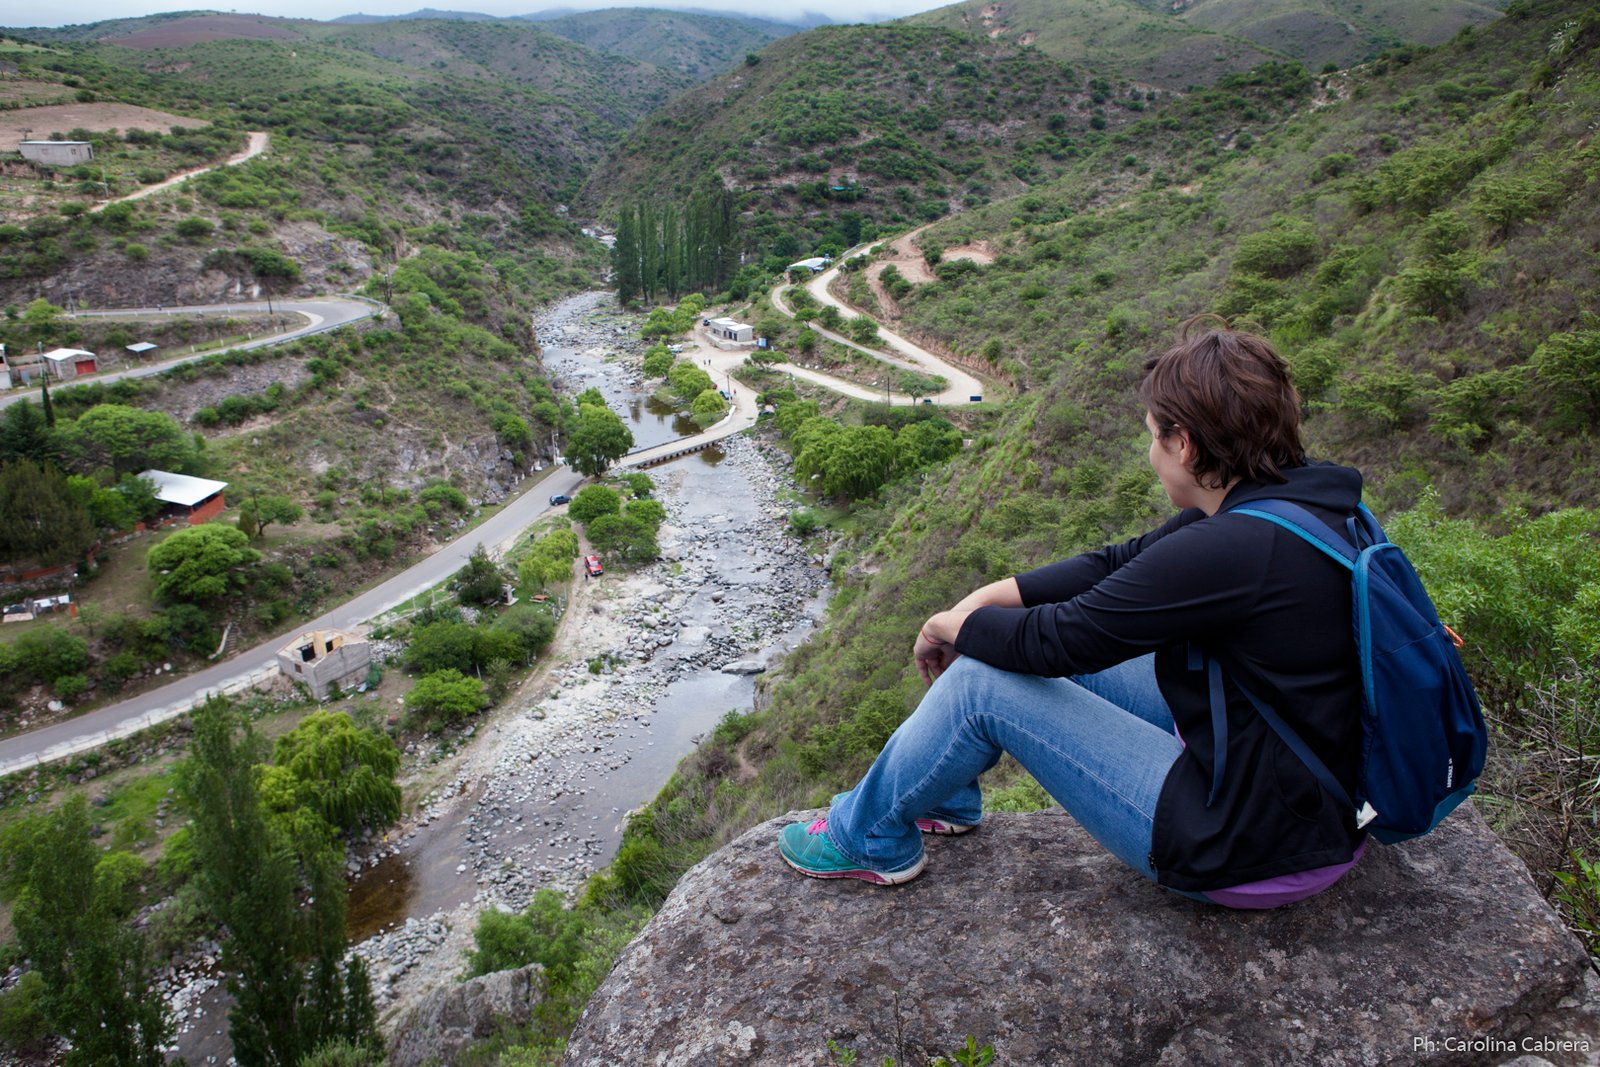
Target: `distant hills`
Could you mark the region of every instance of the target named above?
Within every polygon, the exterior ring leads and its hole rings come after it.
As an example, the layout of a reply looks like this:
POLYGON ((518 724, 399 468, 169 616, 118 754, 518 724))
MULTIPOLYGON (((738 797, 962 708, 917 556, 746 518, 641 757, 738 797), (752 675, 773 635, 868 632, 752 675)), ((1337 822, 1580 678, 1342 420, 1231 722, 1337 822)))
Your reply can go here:
POLYGON ((1023 145, 1045 142, 1065 159, 1080 137, 1122 127, 1146 107, 1145 94, 1114 103, 1087 77, 1039 51, 938 29, 895 23, 825 27, 784 38, 732 71, 676 99, 638 126, 590 179, 580 202, 607 216, 628 200, 681 198, 710 179, 745 194, 755 215, 817 221, 846 212, 881 222, 931 219, 1026 187, 1035 165, 1018 157, 1023 145))
POLYGON ((1269 58, 1293 58, 1318 71, 1328 64, 1341 68, 1367 60, 1388 48, 1407 43, 1434 45, 1449 39, 1464 27, 1479 27, 1499 18, 1506 0, 1433 0, 1427 4, 1404 0, 1098 0, 1068 4, 1057 0, 964 0, 952 5, 909 17, 910 24, 945 27, 1034 47, 1068 62, 1086 63, 1170 88, 1211 84, 1218 76, 1247 68, 1269 58))
POLYGON ((800 31, 801 27, 771 20, 640 8, 615 8, 539 19, 537 25, 556 34, 608 54, 624 55, 686 74, 701 81, 729 69, 776 40, 800 31))
MULTIPOLYGON (((528 28, 579 44, 600 54, 624 57, 701 82, 729 68, 776 40, 804 29, 799 25, 749 16, 639 8, 616 8, 585 12, 545 12, 505 19, 480 13, 423 9, 405 16, 347 15, 326 22, 211 11, 172 13, 62 27, 29 28, 18 32, 36 41, 116 44, 134 48, 170 48, 230 39, 323 40, 332 28, 355 32, 340 42, 407 64, 433 48, 432 44, 408 46, 400 42, 429 34, 456 42, 445 46, 447 54, 429 55, 426 61, 444 69, 525 80, 515 72, 528 66, 528 37, 516 37, 516 29, 496 30, 498 26, 528 28), (434 25, 433 31, 415 31, 404 27, 434 25), (458 27, 453 34, 443 25, 458 27)), ((565 61, 588 64, 588 59, 568 57, 565 61)), ((676 88, 686 88, 689 82, 676 82, 676 88)))

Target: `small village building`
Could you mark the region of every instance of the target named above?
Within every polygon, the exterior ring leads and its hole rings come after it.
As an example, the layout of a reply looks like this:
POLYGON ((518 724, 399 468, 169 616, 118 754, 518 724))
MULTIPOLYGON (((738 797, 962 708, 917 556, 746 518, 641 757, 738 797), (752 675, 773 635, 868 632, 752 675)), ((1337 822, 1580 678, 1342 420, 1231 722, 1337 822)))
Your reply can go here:
POLYGON ((62 348, 57 348, 44 353, 40 357, 52 375, 59 379, 67 379, 96 372, 99 368, 96 355, 86 350, 62 348))
POLYGON ((198 525, 217 518, 225 508, 224 491, 229 483, 151 469, 145 471, 138 476, 150 481, 155 488, 155 497, 165 505, 157 524, 163 524, 186 519, 189 525, 198 525))
POLYGON ((833 263, 833 257, 824 255, 805 259, 790 264, 786 269, 787 271, 806 270, 814 274, 820 273, 827 269, 833 263))
POLYGON ((35 163, 53 167, 72 166, 91 162, 93 158, 93 145, 88 141, 60 141, 21 141, 18 148, 24 159, 35 163))
POLYGON ((711 337, 717 340, 739 343, 753 343, 754 337, 752 326, 725 317, 710 320, 707 324, 707 330, 711 337))
POLYGON ((125 346, 127 351, 136 355, 141 356, 149 352, 156 350, 159 346, 153 343, 145 341, 135 343, 125 346))
POLYGON ((308 687, 316 699, 325 700, 333 686, 354 687, 363 681, 373 660, 371 645, 367 640, 335 629, 305 631, 294 638, 277 653, 280 670, 287 677, 308 687))
POLYGON ((46 367, 38 353, 9 353, 4 345, 0 345, 0 383, 0 388, 20 387, 28 384, 42 374, 46 373, 46 367))

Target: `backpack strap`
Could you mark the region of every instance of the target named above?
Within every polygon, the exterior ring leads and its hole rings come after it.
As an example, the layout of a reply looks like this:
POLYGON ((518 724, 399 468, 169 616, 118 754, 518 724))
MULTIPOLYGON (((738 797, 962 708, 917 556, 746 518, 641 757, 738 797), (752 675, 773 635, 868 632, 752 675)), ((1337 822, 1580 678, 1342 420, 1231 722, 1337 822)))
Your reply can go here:
MULTIPOLYGON (((1324 522, 1300 506, 1281 500, 1254 500, 1229 509, 1229 513, 1247 515, 1263 519, 1289 531, 1349 569, 1354 570, 1359 551, 1336 533, 1324 522)), ((1363 506, 1359 506, 1360 530, 1370 536, 1374 530, 1379 540, 1386 540, 1371 515, 1363 506)))
POLYGON ((1235 685, 1283 742, 1303 763, 1328 793, 1354 812, 1355 806, 1348 793, 1326 766, 1295 731, 1267 704, 1235 679, 1235 685))
POLYGON ((1220 792, 1225 777, 1226 763, 1226 744, 1228 733, 1223 677, 1220 662, 1206 653, 1196 644, 1190 643, 1188 647, 1188 669, 1194 671, 1207 670, 1209 694, 1213 731, 1213 770, 1211 790, 1207 798, 1206 806, 1210 807, 1220 792))

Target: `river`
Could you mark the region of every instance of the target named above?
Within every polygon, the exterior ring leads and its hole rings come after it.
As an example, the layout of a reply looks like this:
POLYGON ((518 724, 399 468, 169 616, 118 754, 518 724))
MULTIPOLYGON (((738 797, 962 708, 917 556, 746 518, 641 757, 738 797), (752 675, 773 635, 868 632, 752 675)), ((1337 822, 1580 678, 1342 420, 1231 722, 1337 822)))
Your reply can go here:
MULTIPOLYGON (((698 740, 729 712, 753 707, 756 671, 809 637, 826 604, 826 577, 820 562, 787 533, 778 496, 788 484, 780 462, 743 437, 648 471, 669 516, 661 531, 662 561, 631 573, 612 572, 576 592, 548 670, 485 716, 457 751, 441 759, 441 741, 411 744, 401 776, 416 781, 446 775, 386 839, 351 862, 362 867, 350 891, 348 922, 352 945, 369 963, 379 1010, 387 1015, 459 976, 480 909, 519 910, 543 887, 571 890, 616 853, 626 813, 653 798, 698 740)), ((653 399, 624 353, 638 354, 637 316, 619 314, 607 294, 585 294, 560 303, 537 322, 545 366, 565 396, 596 387, 631 428, 637 449, 692 433, 693 425, 653 399)), ((223 1003, 215 989, 186 1009, 178 1046, 192 1063, 222 1062, 227 1053, 223 1003)))

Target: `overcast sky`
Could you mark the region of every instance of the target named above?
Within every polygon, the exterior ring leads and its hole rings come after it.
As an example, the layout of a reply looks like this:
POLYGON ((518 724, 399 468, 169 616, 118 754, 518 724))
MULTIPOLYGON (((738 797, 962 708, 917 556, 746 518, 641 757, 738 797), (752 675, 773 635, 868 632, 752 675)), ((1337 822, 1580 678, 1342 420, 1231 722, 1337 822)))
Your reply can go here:
MULTIPOLYGON (((524 15, 554 8, 587 10, 621 6, 675 8, 735 12, 783 21, 797 19, 802 12, 813 12, 840 22, 880 21, 947 5, 952 0, 801 0, 779 7, 754 0, 686 0, 682 3, 620 2, 616 0, 461 0, 263 0, 246 6, 209 8, 217 10, 295 18, 328 19, 348 14, 399 15, 430 7, 437 10, 466 11, 502 16, 524 15)), ((79 24, 165 12, 204 9, 206 5, 195 0, 79 0, 63 5, 25 5, 18 0, 0 0, 0 25, 16 27, 79 24)))

